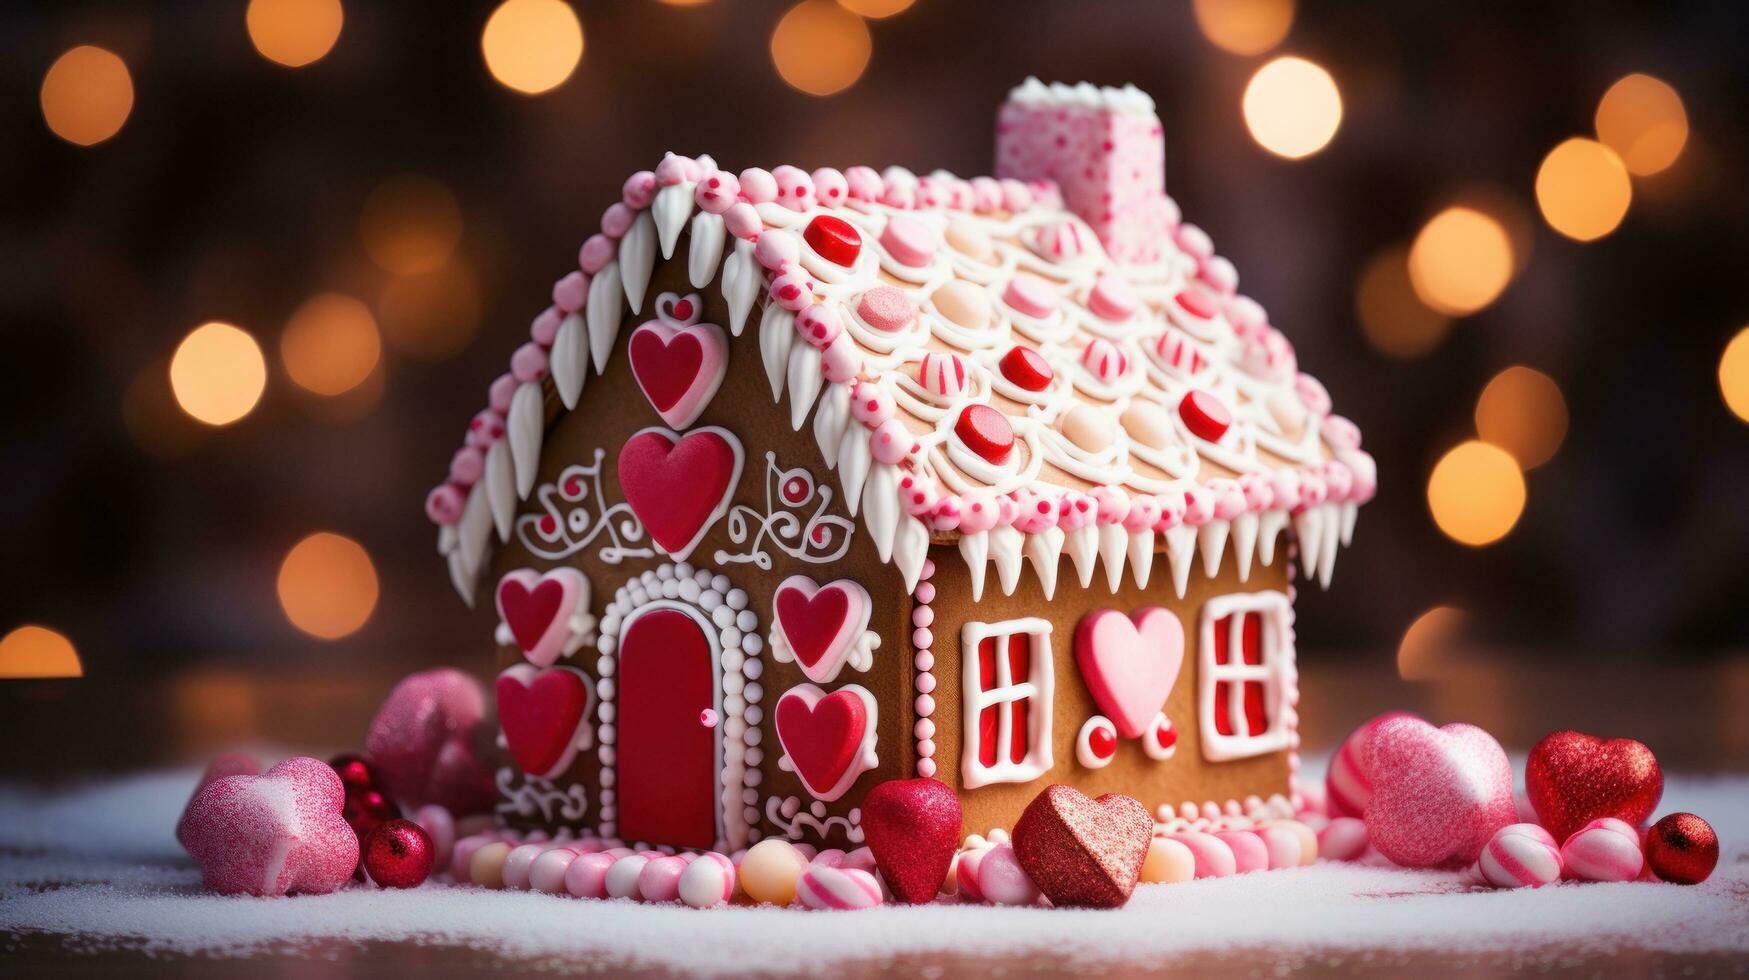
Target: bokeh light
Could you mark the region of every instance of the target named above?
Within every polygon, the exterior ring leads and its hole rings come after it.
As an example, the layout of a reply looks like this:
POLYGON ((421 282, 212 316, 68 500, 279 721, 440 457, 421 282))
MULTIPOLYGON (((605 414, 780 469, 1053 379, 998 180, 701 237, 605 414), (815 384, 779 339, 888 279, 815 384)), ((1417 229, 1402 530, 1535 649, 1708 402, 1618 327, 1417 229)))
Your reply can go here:
POLYGON ((261 349, 252 336, 236 326, 218 322, 209 322, 198 327, 185 337, 172 356, 169 371, 170 384, 177 402, 187 414, 199 421, 214 426, 228 425, 246 416, 259 401, 266 383, 266 365, 261 349))
POLYGON ((681 7, 699 6, 711 1, 709 0, 659 0, 662 4, 670 6, 681 7))
POLYGON ((1557 146, 1545 157, 1536 177, 1535 188, 1538 204, 1547 223, 1562 235, 1581 241, 1595 240, 1613 231, 1625 216, 1633 195, 1628 172, 1620 157, 1609 147, 1590 139, 1570 138, 1557 146))
POLYGON ((1519 466, 1511 455, 1501 448, 1479 441, 1468 441, 1452 449, 1436 464, 1428 483, 1427 496, 1432 515, 1439 529, 1454 540, 1467 545, 1480 546, 1495 542, 1510 532, 1522 514, 1526 498, 1526 489, 1519 466))
POLYGON ((829 0, 805 0, 786 13, 777 24, 770 41, 770 52, 775 68, 786 83, 807 94, 825 96, 840 92, 855 83, 865 70, 871 55, 872 41, 867 27, 862 18, 829 0))
POLYGON ((1294 16, 1294 0, 1194 0, 1194 13, 1199 28, 1210 42, 1231 53, 1247 56, 1259 55, 1275 47, 1286 37, 1292 27, 1294 16))
POLYGON ((46 124, 60 138, 81 146, 96 145, 115 135, 127 120, 134 102, 134 92, 129 70, 120 57, 103 48, 81 45, 68 50, 53 63, 45 75, 40 92, 41 107, 46 124))
POLYGON ((301 540, 287 555, 278 573, 277 590, 282 609, 294 627, 321 639, 338 639, 357 631, 368 621, 377 603, 379 588, 377 575, 368 553, 356 541, 333 532, 316 532, 301 540))
POLYGON ((385 285, 379 298, 378 315, 383 336, 391 348, 406 356, 429 361, 443 360, 460 353, 472 340, 478 331, 481 317, 481 292, 474 275, 466 264, 457 259, 440 269, 421 275, 395 278, 385 285))
POLYGON ((1303 158, 1323 149, 1335 135, 1342 117, 1342 102, 1335 81, 1325 69, 1303 58, 1284 56, 1270 61, 1253 75, 1245 90, 1242 101, 1243 114, 1254 141, 1270 152, 1289 159, 1303 158))
POLYGON ((839 4, 851 12, 868 19, 883 19, 900 13, 910 8, 917 0, 838 0, 839 4))
POLYGON ((1418 233, 1409 251, 1408 273, 1416 295, 1431 309, 1452 317, 1473 314, 1493 302, 1509 282, 1513 268, 1512 250, 1508 236, 1496 219, 1470 207, 1450 207, 1435 215, 1418 233))
POLYGON ((1449 332, 1451 321, 1449 317, 1431 309, 1419 299, 1410 280, 1407 247, 1397 246, 1382 251, 1365 265, 1357 282, 1355 298, 1356 312, 1363 334, 1370 346, 1389 357, 1411 359, 1425 355, 1435 348, 1449 332))
POLYGON ((374 317, 366 305, 353 297, 324 292, 313 297, 294 312, 280 338, 280 352, 287 373, 295 384, 316 394, 330 396, 342 394, 359 386, 371 375, 379 360, 381 344, 374 317))
POLYGON ((1523 469, 1530 470, 1548 461, 1560 447, 1568 428, 1568 412, 1562 392, 1554 380, 1540 371, 1520 365, 1504 369, 1490 381, 1479 397, 1475 413, 1475 421, 1479 438, 1509 452, 1523 469))
POLYGON ((1414 681, 1433 680, 1447 673, 1456 657, 1457 641, 1469 617, 1463 610, 1450 606, 1437 606, 1420 615, 1406 630, 1400 642, 1397 659, 1399 676, 1405 680, 1414 681))
POLYGON ((415 174, 401 174, 383 181, 367 197, 361 213, 359 231, 365 250, 380 268, 397 275, 416 275, 437 269, 450 259, 462 235, 463 221, 461 209, 453 194, 443 183, 431 177, 415 174))
POLYGON ((82 664, 74 646, 66 636, 52 629, 37 625, 24 625, 13 630, 0 640, 0 678, 17 679, 75 678, 83 676, 82 664))
POLYGON ((1749 327, 1745 327, 1729 342, 1721 356, 1718 369, 1718 380, 1723 399, 1728 408, 1741 420, 1749 423, 1749 327))
POLYGON ((1617 153, 1630 173, 1639 176, 1656 174, 1672 165, 1679 156, 1687 140, 1689 128, 1686 112, 1679 94, 1668 83, 1648 75, 1637 73, 1624 76, 1608 89, 1600 101, 1594 121, 1599 139, 1617 153))
POLYGON ((201 445, 210 430, 194 421, 180 409, 171 388, 169 377, 169 358, 165 357, 148 364, 139 370, 123 394, 122 407, 123 424, 132 440, 140 449, 158 459, 168 461, 185 457, 201 445))
POLYGON ((582 27, 573 9, 562 0, 505 0, 491 14, 482 33, 481 47, 489 71, 498 82, 518 92, 533 95, 550 91, 568 79, 580 61, 585 46, 582 27))
POLYGON ((267 59, 288 67, 301 67, 318 61, 332 49, 342 30, 344 15, 340 0, 250 0, 245 17, 248 34, 257 51, 267 59))

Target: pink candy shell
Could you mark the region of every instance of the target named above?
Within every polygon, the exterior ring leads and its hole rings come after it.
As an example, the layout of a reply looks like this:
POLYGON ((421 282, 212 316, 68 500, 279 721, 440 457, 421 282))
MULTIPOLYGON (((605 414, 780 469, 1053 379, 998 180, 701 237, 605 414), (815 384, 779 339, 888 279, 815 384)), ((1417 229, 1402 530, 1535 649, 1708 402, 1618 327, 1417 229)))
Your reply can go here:
POLYGON ((835 848, 829 848, 819 852, 811 859, 810 864, 827 867, 838 867, 842 865, 846 854, 843 850, 835 848))
POLYGON ((797 883, 797 901, 808 908, 816 910, 844 910, 868 908, 882 904, 883 898, 880 884, 873 874, 861 870, 826 867, 814 865, 804 871, 797 883))
POLYGON ((1264 845, 1266 849, 1269 869, 1274 870, 1301 866, 1302 846, 1301 836, 1290 828, 1278 825, 1258 828, 1254 834, 1264 845))
POLYGON ((1537 887, 1558 881, 1562 873, 1562 855, 1547 832, 1532 824, 1510 824, 1496 832, 1482 851, 1477 868, 1488 883, 1500 888, 1537 887))
POLYGON ((1353 861, 1358 859, 1366 852, 1369 840, 1365 823, 1357 817, 1339 816, 1330 820, 1329 824, 1318 834, 1319 856, 1334 861, 1353 861))
POLYGON ((876 870, 877 864, 871 849, 865 846, 852 851, 844 855, 838 867, 859 869, 872 872, 876 870))
POLYGON ((1023 906, 1035 904, 1041 894, 1020 865, 1011 843, 1005 841, 985 850, 975 865, 976 887, 984 901, 997 905, 1023 906))
POLYGON ((526 890, 530 883, 530 873, 532 866, 538 857, 548 849, 545 845, 539 842, 523 844, 514 848, 506 855, 502 870, 503 886, 510 890, 526 890))
POLYGON ((1594 820, 1573 834, 1562 847, 1561 852, 1566 874, 1570 877, 1591 881, 1610 882, 1632 881, 1640 877, 1646 863, 1640 835, 1632 826, 1619 819, 1606 817, 1594 820))
POLYGON ((1236 858, 1231 847, 1219 838, 1211 834, 1194 831, 1187 831, 1166 836, 1170 839, 1175 840, 1189 848, 1195 860, 1195 878, 1231 876, 1237 872, 1236 858))
POLYGON ((605 881, 607 896, 613 898, 628 898, 637 899, 640 895, 640 878, 645 865, 649 863, 653 856, 648 853, 635 853, 616 860, 608 870, 605 881))
POLYGON ((679 881, 689 863, 678 855, 656 856, 644 864, 637 878, 638 896, 647 902, 673 902, 679 899, 679 881))
POLYGON ((598 899, 607 897, 606 882, 608 872, 617 860, 606 852, 595 852, 580 855, 570 862, 564 874, 564 890, 573 897, 598 899))
POLYGON ((734 864, 727 856, 714 852, 707 852, 688 864, 679 877, 676 890, 679 900, 694 908, 709 908, 724 904, 732 898, 735 889, 736 871, 734 864))
POLYGON ((1331 760, 1326 780, 1326 811, 1329 817, 1362 817, 1372 794, 1372 784, 1366 769, 1366 744, 1372 730, 1380 724, 1392 718, 1413 716, 1406 712, 1391 712, 1372 719, 1360 726, 1345 739, 1331 760))
POLYGON ((434 867, 440 869, 450 865, 452 852, 456 839, 456 828, 454 818, 447 808, 433 803, 419 808, 413 816, 414 821, 427 831, 433 841, 434 859, 434 867))
POLYGON ((566 893, 566 875, 570 866, 580 855, 572 847, 555 847, 540 854, 530 866, 527 877, 529 891, 557 895, 566 893))
POLYGON ((465 836, 455 842, 451 855, 450 873, 457 881, 467 881, 473 853, 481 847, 496 840, 498 835, 489 832, 465 836))
MULTIPOLYGON (((1235 873, 1243 874, 1255 871, 1266 870, 1271 866, 1269 848, 1258 835, 1249 830, 1235 830, 1233 831, 1218 831, 1214 835, 1232 850, 1235 864, 1235 873)), ((1297 863, 1297 852, 1294 857, 1297 863)))

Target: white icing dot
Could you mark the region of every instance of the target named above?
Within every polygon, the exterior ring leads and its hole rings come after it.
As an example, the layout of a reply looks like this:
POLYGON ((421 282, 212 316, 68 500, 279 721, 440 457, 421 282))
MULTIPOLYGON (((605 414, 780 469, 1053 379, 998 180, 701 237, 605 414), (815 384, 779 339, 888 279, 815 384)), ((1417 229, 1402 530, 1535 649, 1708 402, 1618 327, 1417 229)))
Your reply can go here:
POLYGON ((695 573, 695 568, 688 562, 679 562, 674 565, 675 574, 685 577, 692 577, 695 573))
POLYGON ((742 632, 751 633, 757 629, 758 621, 757 615, 751 610, 743 609, 738 612, 736 619, 736 625, 742 632))
POLYGON ((612 677, 616 668, 616 662, 614 658, 609 656, 602 656, 597 659, 596 667, 597 666, 598 675, 602 677, 612 677))
POLYGON ((723 711, 727 714, 739 714, 745 709, 745 701, 737 694, 727 694, 723 699, 723 711))
POLYGON ((743 695, 746 685, 739 674, 725 674, 722 681, 722 689, 725 695, 743 695))
POLYGON ((605 701, 613 700, 615 688, 613 681, 609 678, 604 677, 598 681, 597 686, 598 696, 605 701))
POLYGON ((744 658, 740 651, 732 647, 727 647, 722 655, 721 660, 721 667, 725 673, 732 673, 742 670, 744 658))
MULTIPOLYGON (((764 754, 762 749, 755 747, 750 747, 745 750, 745 761, 748 766, 759 766, 763 761, 764 754)), ((757 729, 751 729, 747 735, 752 735, 758 731, 757 729)))
POLYGON ((727 594, 733 587, 733 583, 724 575, 718 574, 712 577, 706 579, 702 574, 700 577, 702 583, 707 583, 718 592, 727 594))
POLYGON ((732 740, 740 740, 746 730, 744 721, 737 717, 732 717, 723 722, 723 731, 725 738, 732 740))
POLYGON ((601 802, 606 803, 612 802, 613 792, 611 788, 615 785, 616 776, 613 769, 604 769, 599 776, 599 781, 602 788, 601 793, 601 802))
POLYGON ((743 789, 741 797, 744 803, 751 805, 756 804, 758 800, 758 795, 756 791, 751 788, 743 789))
MULTIPOLYGON (((599 652, 605 655, 609 655, 615 652, 617 645, 617 640, 615 635, 611 634, 604 634, 598 637, 596 645, 599 652)), ((602 660, 608 659, 603 656, 602 660)))
POLYGON ((668 581, 663 583, 661 591, 664 598, 672 599, 677 598, 681 596, 681 584, 673 581, 668 581))
POLYGON ((763 639, 756 633, 749 633, 744 639, 743 644, 743 648, 748 655, 757 655, 763 650, 764 644, 763 639))
POLYGON ((762 700, 763 692, 761 685, 756 682, 750 682, 745 686, 744 695, 750 703, 756 704, 762 700))
POLYGON ((611 745, 615 744, 617 737, 616 728, 609 726, 604 726, 599 733, 599 738, 603 745, 611 745))
POLYGON ((762 770, 756 768, 747 770, 742 777, 743 784, 748 787, 756 787, 760 785, 762 780, 762 770))
POLYGON ((737 649, 741 646, 742 636, 741 631, 731 626, 723 630, 720 635, 721 647, 726 650, 737 649))
MULTIPOLYGON (((656 574, 659 578, 666 579, 671 579, 674 575, 674 567, 671 565, 663 565, 656 570, 656 574)), ((649 571, 643 574, 648 575, 649 571)))
POLYGON ((616 808, 611 805, 605 804, 600 807, 600 815, 602 820, 601 829, 603 833, 611 835, 613 832, 614 825, 611 821, 616 817, 616 808))
POLYGON ((749 602, 749 596, 744 590, 737 588, 731 589, 727 588, 728 583, 725 578, 723 591, 726 593, 727 601, 730 606, 737 610, 746 608, 749 602))
POLYGON ((755 706, 749 708, 743 713, 743 717, 749 726, 743 737, 744 741, 750 746, 756 746, 762 742, 763 734, 762 729, 757 727, 762 716, 762 710, 755 706))
POLYGON ((650 599, 649 593, 642 588, 633 588, 629 594, 634 607, 646 605, 650 599))
POLYGON ((742 673, 750 680, 756 680, 762 675, 763 669, 763 662, 755 658, 749 658, 741 666, 742 673))
POLYGON ((598 715, 601 721, 610 724, 614 721, 616 713, 616 706, 610 702, 599 704, 598 711, 598 715))
MULTIPOLYGON (((603 744, 598 749, 598 759, 603 766, 610 767, 614 765, 616 759, 616 755, 615 751, 611 745, 603 744)), ((604 728, 603 732, 604 734, 609 730, 604 728)))
POLYGON ((721 597, 713 591, 706 591, 698 598, 698 604, 706 613, 712 613, 721 603, 721 597))
POLYGON ((677 587, 677 592, 680 597, 690 602, 696 602, 700 597, 701 591, 700 587, 695 581, 688 581, 679 583, 677 587))
POLYGON ((735 616, 734 611, 725 606, 720 606, 711 613, 711 619, 715 626, 720 629, 732 626, 735 616))

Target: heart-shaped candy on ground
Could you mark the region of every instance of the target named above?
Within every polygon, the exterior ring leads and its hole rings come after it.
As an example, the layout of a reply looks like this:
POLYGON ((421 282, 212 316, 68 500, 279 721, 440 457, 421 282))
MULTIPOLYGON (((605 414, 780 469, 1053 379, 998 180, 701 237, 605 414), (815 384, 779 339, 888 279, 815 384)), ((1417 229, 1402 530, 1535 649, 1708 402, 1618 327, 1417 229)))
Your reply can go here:
POLYGON ((1048 787, 1028 805, 1012 831, 1012 844, 1021 865, 1036 886, 1056 906, 1112 908, 1123 905, 1134 891, 1155 825, 1145 806, 1133 798, 1111 793, 1094 800, 1067 786, 1057 784, 1048 787))
POLYGON ((359 857, 359 840, 340 814, 345 801, 344 785, 334 770, 321 760, 301 756, 281 763, 261 775, 229 775, 213 780, 191 800, 181 830, 185 847, 200 866, 205 886, 219 893, 277 896, 293 893, 316 894, 330 893, 351 879, 359 857))
POLYGON ((712 426, 691 431, 683 437, 667 429, 649 428, 636 433, 622 446, 616 464, 622 495, 658 547, 677 562, 685 560, 717 519, 726 512, 742 471, 744 455, 740 441, 726 429, 712 426))
POLYGON ((1654 811, 1663 793, 1662 770, 1650 749, 1641 742, 1624 738, 1606 740, 1568 729, 1549 734, 1533 748, 1528 759, 1525 776, 1527 795, 1541 823, 1559 843, 1593 820, 1609 816, 1635 827, 1642 826, 1654 811))
MULTIPOLYGON (((856 582, 841 580, 820 586, 806 576, 796 575, 783 580, 774 594, 774 622, 784 648, 810 680, 826 684, 836 677, 853 647, 867 629, 871 613, 871 600, 865 588, 856 582)), ((782 651, 773 653, 780 660, 784 659, 782 651)))
POLYGON ((861 804, 861 827, 883 878, 897 901, 921 905, 934 899, 940 890, 961 840, 962 812, 958 795, 944 783, 936 779, 918 778, 882 782, 869 791, 861 804))
POLYGON ((588 606, 590 593, 588 581, 580 570, 563 566, 542 573, 529 568, 516 569, 506 573, 499 583, 495 596, 497 611, 512 637, 529 661, 539 666, 550 666, 561 654, 572 633, 572 620, 580 608, 588 606))
POLYGON ((1084 616, 1076 630, 1075 653, 1081 674, 1101 711, 1112 719, 1118 734, 1125 739, 1144 735, 1161 709, 1181 669, 1184 651, 1184 630, 1178 617, 1168 609, 1150 606, 1129 617, 1114 609, 1101 609, 1084 616))
POLYGON ((658 415, 672 428, 683 429, 697 420, 718 390, 727 372, 728 348, 723 329, 713 324, 701 323, 683 326, 652 321, 639 326, 629 339, 628 354, 634 377, 658 415))
POLYGON ((448 667, 410 674, 395 686, 378 710, 368 729, 365 745, 381 788, 395 799, 413 808, 434 804, 444 807, 457 817, 489 810, 497 797, 491 771, 480 750, 489 733, 484 722, 486 703, 482 687, 471 675, 448 667))
POLYGON ((205 769, 188 801, 175 829, 176 839, 187 849, 185 829, 193 802, 208 785, 220 778, 236 775, 259 775, 263 768, 262 760, 251 753, 238 751, 224 753, 213 758, 205 769))
POLYGON ((1438 728, 1416 717, 1401 717, 1381 721, 1370 733, 1367 766, 1373 781, 1373 794, 1364 818, 1372 845, 1398 865, 1420 868, 1473 864, 1496 831, 1517 821, 1510 764, 1498 742, 1484 730, 1464 723, 1438 728))
POLYGON ((1362 817, 1372 794, 1372 781, 1366 768, 1368 756, 1367 746, 1372 730, 1385 721, 1401 717, 1417 717, 1407 712, 1395 711, 1374 718, 1359 727, 1344 740, 1330 762, 1326 778, 1326 807, 1328 817, 1362 817))
POLYGON ((814 798, 829 802, 842 796, 860 773, 879 764, 875 753, 876 703, 872 693, 859 685, 848 685, 828 694, 812 684, 801 684, 785 692, 776 705, 775 724, 787 768, 794 771, 814 798))
POLYGON ((520 769, 527 775, 550 779, 564 773, 578 748, 592 693, 591 685, 580 671, 564 667, 538 669, 528 664, 517 664, 503 671, 495 681, 499 720, 508 749, 520 769))

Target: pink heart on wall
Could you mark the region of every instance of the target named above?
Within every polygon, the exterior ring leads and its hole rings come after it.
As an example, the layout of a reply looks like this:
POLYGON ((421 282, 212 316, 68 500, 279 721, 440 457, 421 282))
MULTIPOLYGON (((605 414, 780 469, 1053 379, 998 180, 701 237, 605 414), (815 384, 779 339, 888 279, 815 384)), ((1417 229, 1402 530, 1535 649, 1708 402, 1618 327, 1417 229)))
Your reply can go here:
POLYGON ((573 568, 560 568, 541 573, 528 568, 510 571, 501 579, 496 594, 497 611, 517 644, 529 661, 540 666, 549 666, 558 658, 571 634, 571 621, 581 605, 588 602, 588 582, 581 572, 573 568))
POLYGON ((775 714, 776 730, 788 763, 814 797, 829 802, 841 796, 860 773, 874 766, 875 707, 872 695, 859 685, 850 685, 828 694, 812 684, 803 684, 789 690, 778 701, 775 714))
POLYGON ((1180 672, 1184 654, 1184 630, 1177 616, 1165 608, 1147 607, 1128 617, 1114 609, 1099 609, 1083 618, 1076 631, 1075 654, 1083 679, 1102 712, 1111 718, 1121 738, 1136 738, 1146 733, 1156 714, 1160 712, 1180 672))
POLYGON ((718 390, 727 372, 728 350, 725 334, 719 326, 704 323, 682 326, 652 321, 638 327, 630 338, 628 352, 634 376, 652 406, 665 423, 676 429, 682 429, 696 421, 718 390))
POLYGON ((831 681, 839 673, 853 646, 866 630, 871 616, 871 600, 866 590, 856 582, 841 579, 821 587, 806 576, 796 575, 784 580, 777 588, 774 599, 774 618, 785 644, 806 676, 811 680, 822 683, 831 681))
POLYGON ((712 426, 691 431, 684 436, 663 428, 645 428, 626 441, 617 458, 617 470, 622 494, 657 546, 678 562, 686 559, 714 522, 726 512, 743 467, 743 451, 740 441, 726 429, 712 426))

